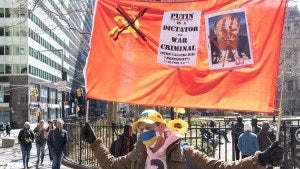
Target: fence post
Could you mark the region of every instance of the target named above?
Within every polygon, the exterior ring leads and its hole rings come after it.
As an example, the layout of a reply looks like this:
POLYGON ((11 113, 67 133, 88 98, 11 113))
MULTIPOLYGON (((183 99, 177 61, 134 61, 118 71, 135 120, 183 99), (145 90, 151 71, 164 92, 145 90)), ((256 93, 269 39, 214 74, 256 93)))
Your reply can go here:
POLYGON ((80 129, 79 136, 80 134, 79 148, 80 146, 79 152, 80 150, 79 155, 79 165, 83 164, 82 163, 82 148, 83 150, 82 145, 82 135, 81 130, 83 126, 82 117, 80 117, 80 127, 79 131, 80 129))

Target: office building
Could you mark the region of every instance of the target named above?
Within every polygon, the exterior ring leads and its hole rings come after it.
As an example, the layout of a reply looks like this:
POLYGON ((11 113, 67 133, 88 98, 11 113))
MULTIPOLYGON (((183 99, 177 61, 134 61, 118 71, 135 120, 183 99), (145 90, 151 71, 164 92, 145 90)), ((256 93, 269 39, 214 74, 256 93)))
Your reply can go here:
POLYGON ((89 41, 92 23, 92 3, 89 1, 70 1, 48 0, 43 1, 25 0, 1 0, 0 3, 0 119, 5 122, 10 121, 14 127, 21 127, 25 121, 29 121, 33 123, 40 119, 49 119, 62 118, 76 113, 75 102, 75 93, 77 88, 84 86, 83 76, 82 72, 89 49, 89 41))
POLYGON ((300 115, 300 55, 300 13, 298 7, 289 7, 287 11, 286 16, 285 24, 283 34, 281 49, 281 55, 280 68, 277 85, 277 106, 282 108, 283 112, 283 115, 300 115))

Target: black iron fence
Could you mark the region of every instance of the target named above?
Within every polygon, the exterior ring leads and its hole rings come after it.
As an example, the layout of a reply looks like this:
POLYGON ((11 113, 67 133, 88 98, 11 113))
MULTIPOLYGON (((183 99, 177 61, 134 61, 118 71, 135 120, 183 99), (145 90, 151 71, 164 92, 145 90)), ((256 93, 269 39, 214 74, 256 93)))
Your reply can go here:
MULTIPOLYGON (((226 143, 223 137, 222 137, 217 134, 213 134, 213 139, 207 139, 203 133, 203 130, 209 130, 213 129, 202 123, 194 123, 190 125, 188 132, 181 140, 185 142, 204 152, 209 156, 226 161, 233 161, 235 157, 234 148, 233 142, 229 143, 226 143)), ((67 119, 64 126, 68 132, 69 138, 68 146, 65 153, 65 157, 72 162, 82 166, 86 166, 88 168, 99 168, 99 165, 94 157, 94 153, 89 149, 89 145, 82 140, 80 130, 83 127, 84 123, 82 119, 73 119, 69 121, 67 119)), ((289 169, 296 168, 300 166, 300 124, 299 120, 283 120, 281 127, 281 141, 285 151, 284 154, 284 162, 281 168, 289 169), (299 137, 299 146, 297 141, 297 137, 299 137), (299 130, 299 135, 295 132, 299 130)), ((108 124, 107 119, 90 119, 90 123, 93 128, 95 132, 96 136, 102 139, 104 144, 109 148, 111 144, 117 137, 116 133, 123 133, 123 125, 116 125, 108 124)), ((231 126, 228 124, 220 121, 214 129, 221 130, 225 130, 230 140, 231 140, 231 126)))

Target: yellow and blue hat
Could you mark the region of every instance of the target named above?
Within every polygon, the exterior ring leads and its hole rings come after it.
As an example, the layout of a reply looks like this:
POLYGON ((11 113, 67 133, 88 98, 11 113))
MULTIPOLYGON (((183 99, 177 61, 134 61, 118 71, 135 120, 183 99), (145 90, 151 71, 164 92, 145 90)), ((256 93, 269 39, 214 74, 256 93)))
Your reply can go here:
POLYGON ((138 128, 138 124, 141 122, 144 122, 148 124, 154 124, 156 122, 164 123, 165 125, 165 122, 161 114, 155 110, 151 109, 147 109, 149 110, 145 110, 139 115, 139 119, 135 122, 133 124, 133 128, 134 130, 138 128))

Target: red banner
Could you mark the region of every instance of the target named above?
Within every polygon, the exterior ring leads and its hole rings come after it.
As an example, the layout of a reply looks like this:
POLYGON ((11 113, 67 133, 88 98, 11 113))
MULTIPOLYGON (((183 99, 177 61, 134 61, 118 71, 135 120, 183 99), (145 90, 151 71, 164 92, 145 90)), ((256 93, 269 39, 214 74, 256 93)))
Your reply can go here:
POLYGON ((91 48, 85 69, 85 75, 87 94, 87 98, 127 103, 158 106, 195 108, 263 112, 268 113, 273 112, 276 107, 276 81, 278 73, 278 65, 280 54, 280 47, 287 0, 243 0, 239 1, 231 0, 200 1, 171 3, 110 0, 98 0, 95 12, 94 25, 90 44, 91 48))

